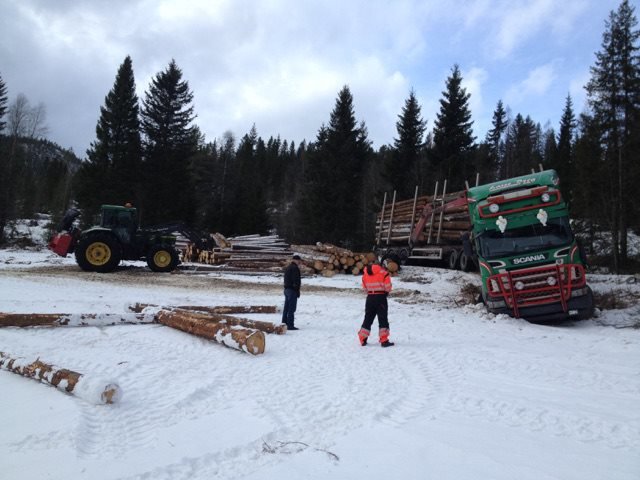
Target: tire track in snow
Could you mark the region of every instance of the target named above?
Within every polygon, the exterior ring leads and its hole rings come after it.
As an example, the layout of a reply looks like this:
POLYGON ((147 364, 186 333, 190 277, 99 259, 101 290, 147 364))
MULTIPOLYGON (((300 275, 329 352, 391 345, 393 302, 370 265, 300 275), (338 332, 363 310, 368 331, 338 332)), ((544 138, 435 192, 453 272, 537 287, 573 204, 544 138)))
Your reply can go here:
POLYGON ((534 431, 540 431, 549 432, 557 436, 574 438, 583 442, 603 442, 611 448, 623 448, 633 451, 640 448, 640 421, 636 420, 628 422, 614 422, 602 420, 596 416, 592 416, 552 407, 531 407, 531 404, 511 399, 499 399, 494 397, 466 396, 454 396, 448 399, 448 404, 451 411, 465 414, 474 417, 481 417, 493 422, 498 422, 514 427, 521 427, 534 431))

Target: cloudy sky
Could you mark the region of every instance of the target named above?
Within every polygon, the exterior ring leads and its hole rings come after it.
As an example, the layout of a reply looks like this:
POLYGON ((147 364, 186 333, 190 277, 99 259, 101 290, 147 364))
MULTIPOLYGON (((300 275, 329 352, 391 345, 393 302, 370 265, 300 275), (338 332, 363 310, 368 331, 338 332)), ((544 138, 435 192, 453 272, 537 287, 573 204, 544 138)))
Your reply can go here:
POLYGON ((476 136, 484 138, 498 100, 502 99, 514 117, 518 112, 556 130, 567 94, 571 94, 576 112, 583 111, 589 70, 601 45, 605 20, 620 0, 178 0, 3 0, 0 5, 0 74, 8 88, 10 101, 22 92, 32 105, 45 104, 50 139, 82 156, 95 137, 95 128, 104 98, 113 85, 118 68, 128 54, 132 58, 138 94, 142 100, 152 78, 174 58, 193 91, 197 123, 210 142, 229 130, 239 137, 248 132, 254 123, 261 137, 279 136, 297 142, 314 139, 320 126, 327 123, 339 91, 345 84, 351 88, 357 120, 365 120, 374 147, 394 142, 397 118, 411 89, 416 92, 428 129, 432 129, 446 80, 454 64, 459 64, 470 99, 476 136))

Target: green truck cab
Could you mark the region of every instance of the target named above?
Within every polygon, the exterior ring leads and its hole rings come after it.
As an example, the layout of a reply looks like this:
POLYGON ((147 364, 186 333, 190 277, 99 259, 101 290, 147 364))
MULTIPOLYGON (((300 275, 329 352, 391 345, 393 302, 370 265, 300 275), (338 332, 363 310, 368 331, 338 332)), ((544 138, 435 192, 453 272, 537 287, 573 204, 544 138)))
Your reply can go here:
POLYGON ((466 192, 472 228, 471 240, 477 256, 482 283, 482 299, 490 312, 502 313, 536 322, 551 322, 569 319, 588 319, 593 313, 593 295, 586 282, 585 266, 586 258, 571 229, 567 207, 559 189, 559 178, 555 171, 548 170, 472 188, 466 192))

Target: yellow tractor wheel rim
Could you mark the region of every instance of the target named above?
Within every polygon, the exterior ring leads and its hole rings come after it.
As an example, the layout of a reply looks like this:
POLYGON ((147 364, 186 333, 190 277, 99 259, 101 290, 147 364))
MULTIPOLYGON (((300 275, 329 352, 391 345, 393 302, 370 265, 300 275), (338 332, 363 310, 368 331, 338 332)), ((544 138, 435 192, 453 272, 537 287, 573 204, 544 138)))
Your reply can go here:
POLYGON ((170 253, 164 250, 159 250, 161 251, 156 252, 153 257, 153 261, 155 265, 161 268, 165 268, 169 266, 171 262, 171 257, 170 253))
POLYGON ((110 247, 106 244, 102 242, 95 242, 90 244, 86 251, 86 255, 87 261, 91 264, 95 266, 102 266, 106 264, 111 258, 111 251, 110 247))

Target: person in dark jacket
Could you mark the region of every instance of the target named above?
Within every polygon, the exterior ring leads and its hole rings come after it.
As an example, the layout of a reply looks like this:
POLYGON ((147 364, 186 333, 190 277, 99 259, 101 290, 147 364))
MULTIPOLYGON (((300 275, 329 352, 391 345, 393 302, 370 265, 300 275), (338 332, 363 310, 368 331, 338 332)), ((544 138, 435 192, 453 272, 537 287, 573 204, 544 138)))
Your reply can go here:
POLYGON ((282 323, 286 324, 288 330, 299 330, 294 324, 294 316, 297 305, 297 300, 300 296, 301 278, 300 270, 298 265, 301 260, 300 256, 294 255, 291 262, 284 271, 284 291, 285 301, 283 310, 282 323))

